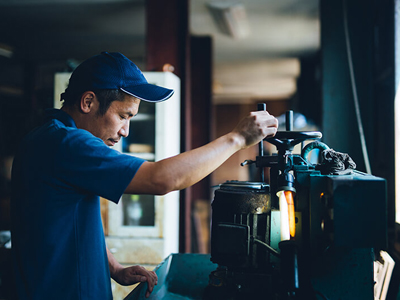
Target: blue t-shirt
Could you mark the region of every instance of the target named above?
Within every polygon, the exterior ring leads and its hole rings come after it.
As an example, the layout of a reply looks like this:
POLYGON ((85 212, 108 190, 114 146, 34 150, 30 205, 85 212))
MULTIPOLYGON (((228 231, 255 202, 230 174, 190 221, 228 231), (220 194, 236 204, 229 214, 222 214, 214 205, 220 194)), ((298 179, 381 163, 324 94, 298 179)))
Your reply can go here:
POLYGON ((141 159, 126 155, 108 147, 104 142, 87 131, 77 128, 72 118, 65 112, 53 109, 49 113, 49 120, 42 126, 36 129, 25 138, 14 160, 12 174, 13 194, 11 204, 12 228, 12 244, 15 275, 19 299, 66 299, 70 300, 101 299, 112 299, 110 276, 104 235, 101 220, 99 196, 103 197, 117 203, 131 180, 143 162, 141 159))

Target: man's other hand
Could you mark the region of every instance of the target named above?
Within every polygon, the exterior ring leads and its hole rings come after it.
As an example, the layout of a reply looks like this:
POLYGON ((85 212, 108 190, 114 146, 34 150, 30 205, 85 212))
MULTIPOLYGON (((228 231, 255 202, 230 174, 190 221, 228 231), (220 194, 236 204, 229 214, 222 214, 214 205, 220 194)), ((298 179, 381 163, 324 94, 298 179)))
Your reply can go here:
POLYGON ((119 269, 117 273, 114 277, 115 281, 122 285, 131 285, 136 283, 147 282, 148 286, 146 293, 146 298, 150 296, 150 294, 153 290, 154 286, 158 284, 158 277, 154 271, 149 271, 143 267, 137 265, 119 269))

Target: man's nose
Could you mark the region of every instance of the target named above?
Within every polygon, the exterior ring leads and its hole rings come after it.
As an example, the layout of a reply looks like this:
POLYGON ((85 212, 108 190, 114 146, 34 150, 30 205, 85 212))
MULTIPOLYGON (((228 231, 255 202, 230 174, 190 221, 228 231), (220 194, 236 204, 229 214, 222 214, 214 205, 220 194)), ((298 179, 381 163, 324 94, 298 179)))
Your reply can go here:
POLYGON ((123 126, 122 126, 119 132, 120 135, 124 137, 127 137, 129 134, 129 122, 128 122, 123 126))

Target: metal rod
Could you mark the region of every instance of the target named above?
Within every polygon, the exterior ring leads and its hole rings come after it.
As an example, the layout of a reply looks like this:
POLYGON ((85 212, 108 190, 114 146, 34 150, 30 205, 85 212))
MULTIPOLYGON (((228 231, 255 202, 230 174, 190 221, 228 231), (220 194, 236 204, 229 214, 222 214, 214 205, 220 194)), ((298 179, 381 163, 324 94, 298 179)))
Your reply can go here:
MULTIPOLYGON (((261 140, 259 144, 259 156, 264 156, 264 147, 263 140, 261 140)), ((258 103, 257 108, 258 111, 266 111, 266 104, 264 103, 258 103)), ((264 182, 265 178, 264 173, 264 168, 262 167, 260 167, 260 178, 261 182, 264 182)))
POLYGON ((293 112, 294 111, 290 110, 286 112, 286 131, 293 131, 293 112))

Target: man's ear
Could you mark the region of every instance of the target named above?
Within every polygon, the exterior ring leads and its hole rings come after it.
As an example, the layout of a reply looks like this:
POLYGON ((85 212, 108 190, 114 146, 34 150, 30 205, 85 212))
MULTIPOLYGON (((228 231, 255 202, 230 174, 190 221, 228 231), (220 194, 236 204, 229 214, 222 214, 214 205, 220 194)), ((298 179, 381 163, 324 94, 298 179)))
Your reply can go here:
POLYGON ((94 101, 96 97, 93 91, 87 91, 82 94, 80 102, 80 108, 83 113, 88 113, 92 110, 94 105, 94 101))

